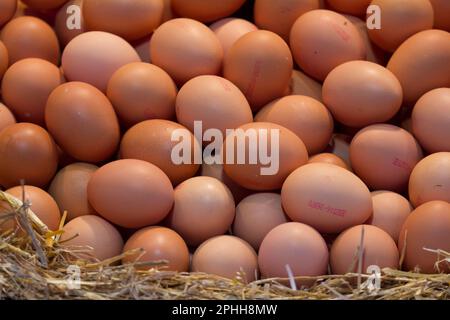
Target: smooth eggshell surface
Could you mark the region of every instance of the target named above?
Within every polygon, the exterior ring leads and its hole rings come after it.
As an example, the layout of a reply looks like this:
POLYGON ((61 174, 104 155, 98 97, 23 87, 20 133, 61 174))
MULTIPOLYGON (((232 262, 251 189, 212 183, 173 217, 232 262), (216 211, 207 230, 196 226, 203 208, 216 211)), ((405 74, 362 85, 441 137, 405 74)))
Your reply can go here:
POLYGON ((219 1, 201 0, 171 0, 172 10, 180 16, 194 19, 203 22, 211 22, 230 15, 236 11, 243 5, 246 0, 223 0, 219 1))
POLYGON ((252 23, 248 21, 243 19, 229 17, 229 18, 222 19, 210 25, 210 29, 214 32, 221 43, 224 51, 224 55, 228 54, 227 53, 234 43, 244 35, 250 32, 258 30, 258 28, 252 23))
POLYGON ((16 123, 16 120, 13 114, 4 104, 0 103, 0 131, 8 126, 9 126, 16 123))
POLYGON ((0 27, 11 19, 14 15, 16 11, 17 7, 17 0, 3 0, 0 4, 0 27))

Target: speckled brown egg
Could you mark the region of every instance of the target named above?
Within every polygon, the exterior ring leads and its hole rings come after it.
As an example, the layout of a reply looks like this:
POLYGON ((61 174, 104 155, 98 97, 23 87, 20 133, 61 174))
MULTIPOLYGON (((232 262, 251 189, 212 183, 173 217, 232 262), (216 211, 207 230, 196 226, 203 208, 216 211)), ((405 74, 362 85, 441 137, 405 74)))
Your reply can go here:
POLYGON ((288 95, 302 95, 310 97, 322 102, 322 84, 320 83, 303 72, 298 70, 293 70, 290 83, 285 94, 288 95))
POLYGON ((16 123, 16 120, 12 112, 2 103, 0 103, 0 131, 7 127, 16 123))
POLYGON ((327 0, 326 3, 332 8, 340 12, 356 15, 360 16, 366 14, 366 10, 369 5, 371 2, 371 0, 327 0))
POLYGON ((345 169, 349 170, 348 166, 344 160, 338 156, 332 153, 319 153, 309 158, 308 163, 326 163, 336 165, 345 169))
POLYGON ((228 16, 232 14, 240 8, 246 0, 223 0, 218 2, 216 1, 212 2, 209 0, 192 0, 188 1, 182 0, 171 0, 172 8, 173 11, 180 16, 194 19, 199 21, 206 22, 211 22, 228 16))
POLYGON ((64 47, 74 38, 82 33, 86 31, 83 15, 81 13, 82 8, 83 0, 70 0, 63 6, 59 9, 55 17, 55 23, 54 28, 60 42, 63 47, 64 47), (71 24, 75 24, 78 23, 80 28, 73 28, 71 24), (69 29, 67 25, 68 21, 72 27, 69 29), (71 6, 78 6, 78 9, 71 6), (79 16, 76 14, 80 13, 79 16))
POLYGON ((228 54, 227 53, 234 43, 244 35, 250 32, 258 30, 258 28, 252 23, 250 21, 238 18, 229 17, 217 21, 209 26, 212 31, 214 32, 221 43, 224 51, 224 55, 228 54))
POLYGON ((3 0, 0 4, 0 27, 2 26, 10 20, 14 15, 16 11, 17 7, 17 0, 3 0))
POLYGON ((21 0, 22 2, 31 8, 39 10, 45 10, 54 9, 59 7, 64 4, 68 0, 21 0))
POLYGON ((445 30, 449 32, 450 32, 450 21, 448 18, 450 15, 450 2, 446 0, 430 0, 431 5, 432 4, 434 11, 434 28, 439 29, 445 30))

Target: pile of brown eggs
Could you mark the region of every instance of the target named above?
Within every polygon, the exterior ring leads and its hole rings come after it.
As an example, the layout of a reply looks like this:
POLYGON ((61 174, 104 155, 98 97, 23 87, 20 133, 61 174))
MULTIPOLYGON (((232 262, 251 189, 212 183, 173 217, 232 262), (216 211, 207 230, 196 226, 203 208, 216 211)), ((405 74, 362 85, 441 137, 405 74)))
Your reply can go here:
MULTIPOLYGON (((5 191, 22 200, 21 180, 25 181, 25 197, 34 213, 53 230, 58 229, 63 212, 68 212, 61 243, 68 246, 90 246, 92 250, 87 257, 103 260, 132 249, 144 248, 140 261, 166 260, 165 270, 198 271, 233 278, 239 273, 246 282, 267 277, 310 276, 355 272, 359 266, 364 273, 372 265, 431 273, 450 271, 449 263, 438 254, 440 249, 450 253, 450 0, 218 0, 1 0, 0 5, 0 184, 5 191), (197 139, 196 122, 202 123, 200 135, 214 129, 228 142, 227 129, 277 130, 279 137, 279 170, 266 176, 260 172, 268 163, 216 163, 214 154, 200 162, 178 163, 173 162, 174 132, 185 129, 194 152, 208 146, 197 139)), ((20 224, 11 220, 0 225, 0 232, 20 231, 20 224)), ((139 257, 131 254, 123 262, 133 262, 139 257)))

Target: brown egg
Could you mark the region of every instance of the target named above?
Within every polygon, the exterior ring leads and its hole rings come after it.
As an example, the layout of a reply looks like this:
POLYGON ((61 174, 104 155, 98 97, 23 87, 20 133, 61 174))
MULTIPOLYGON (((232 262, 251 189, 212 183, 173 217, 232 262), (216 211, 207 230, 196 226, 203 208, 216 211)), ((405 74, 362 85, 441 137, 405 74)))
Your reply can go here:
POLYGON ((172 0, 163 0, 163 8, 162 23, 172 19, 176 18, 176 17, 172 9, 172 5, 171 7, 172 0))
POLYGON ((389 234, 396 243, 397 241, 403 224, 413 209, 408 200, 401 195, 390 191, 372 191, 373 212, 372 215, 366 223, 367 224, 373 225, 383 230, 389 234))
POLYGON ((194 133, 194 125, 195 121, 201 121, 203 132, 209 129, 219 129, 224 137, 227 129, 234 129, 242 125, 252 122, 253 118, 251 108, 244 95, 233 83, 226 79, 216 76, 200 76, 190 80, 181 88, 176 100, 176 113, 178 122, 185 126, 194 133))
POLYGON ((331 138, 334 126, 333 119, 327 108, 320 102, 310 97, 298 95, 294 95, 281 98, 270 103, 261 109, 255 117, 255 122, 271 122, 281 125, 295 133, 304 143, 307 149, 309 154, 315 154, 324 150, 331 138))
POLYGON ((428 30, 417 33, 409 38, 395 51, 386 67, 399 79, 403 89, 405 103, 412 105, 425 93, 433 89, 443 87, 450 87, 450 33, 439 30, 428 30))
POLYGON ((363 223, 369 218, 372 212, 372 202, 370 192, 364 183, 355 175, 349 171, 338 166, 325 163, 313 163, 301 167, 296 170, 287 178, 282 187, 281 194, 283 207, 287 215, 294 221, 305 223, 313 227, 322 233, 337 233, 349 227, 363 223))
POLYGON ((164 5, 162 0, 134 0, 131 4, 129 1, 117 0, 90 0, 84 2, 83 9, 83 15, 87 29, 98 31, 103 31, 115 34, 127 40, 135 40, 148 35, 161 23, 164 5))
POLYGON ((229 50, 234 44, 234 43, 244 35, 250 32, 258 30, 258 28, 252 23, 244 19, 234 18, 231 17, 222 19, 210 25, 210 29, 214 32, 221 43, 224 51, 225 56, 229 50))
POLYGON ((74 38, 82 33, 86 31, 84 20, 82 14, 78 16, 78 12, 81 13, 83 0, 69 0, 66 4, 59 9, 55 17, 55 23, 54 28, 59 40, 61 45, 64 47, 74 38), (72 9, 74 5, 80 7, 79 11, 75 11, 72 9), (79 22, 79 28, 75 27, 71 25, 79 22), (68 26, 68 22, 70 23, 71 27, 69 30, 68 26))
POLYGON ((2 26, 10 20, 14 15, 16 11, 17 7, 17 0, 2 0, 0 4, 0 27, 2 26))
POLYGON ((309 158, 308 163, 326 163, 336 165, 345 169, 349 170, 349 168, 344 160, 338 156, 332 153, 319 153, 309 158))
POLYGON ((0 81, 2 80, 3 76, 7 70, 9 65, 9 58, 7 49, 5 45, 0 40, 0 81))
POLYGON ((366 61, 351 61, 340 65, 331 71, 326 78, 323 85, 323 99, 325 104, 330 110, 336 120, 348 126, 357 127, 362 127, 376 123, 385 122, 393 117, 399 110, 401 106, 403 97, 401 84, 394 75, 387 69, 377 64, 366 61))
POLYGON ((224 62, 224 77, 234 83, 245 95, 253 110, 257 110, 269 102, 282 96, 289 84, 293 68, 292 56, 288 46, 281 37, 272 32, 263 30, 259 30, 248 33, 235 42, 228 52, 224 62))
POLYGON ((190 132, 186 128, 179 124, 171 121, 154 119, 141 122, 128 130, 122 139, 120 147, 120 157, 123 159, 137 159, 149 162, 160 168, 169 178, 174 185, 176 185, 185 180, 195 175, 200 165, 194 163, 194 153, 200 151, 200 146, 198 142, 190 132), (173 156, 174 150, 179 141, 172 139, 178 132, 188 135, 191 157, 190 155, 188 163, 175 163, 173 156))
POLYGON ((446 0, 429 0, 433 7, 434 11, 434 28, 439 29, 445 30, 449 32, 450 32, 450 21, 448 18, 450 15, 450 2, 446 0))
POLYGON ((195 20, 183 18, 177 18, 163 23, 153 34, 150 44, 150 57, 152 62, 166 71, 178 84, 182 84, 196 76, 209 74, 214 75, 220 73, 223 57, 223 50, 220 42, 212 30, 203 24, 195 20))
POLYGON ((141 60, 146 63, 151 63, 149 46, 150 46, 151 35, 142 39, 136 41, 132 43, 141 60))
POLYGON ((131 45, 121 38, 115 35, 109 33, 97 31, 92 31, 81 34, 74 38, 66 47, 62 56, 62 65, 65 77, 70 81, 78 81, 85 82, 92 85, 105 92, 106 92, 108 82, 114 72, 126 64, 134 62, 141 62, 137 53, 131 45))
POLYGON ((335 155, 341 158, 346 164, 349 169, 351 169, 350 157, 349 153, 350 149, 350 143, 352 139, 352 137, 344 134, 334 134, 332 138, 326 151, 335 155))
POLYGON ((399 239, 399 248, 400 252, 404 252, 403 269, 408 271, 418 268, 421 273, 427 273, 450 272, 449 265, 442 256, 436 253, 427 251, 426 249, 435 250, 441 250, 448 252, 450 251, 450 203, 443 201, 431 201, 417 207, 410 215, 404 224, 401 231, 399 239))
POLYGON ((331 269, 333 274, 345 274, 351 272, 358 272, 358 257, 360 247, 362 242, 363 253, 362 254, 361 273, 370 273, 368 267, 374 265, 379 267, 380 269, 387 268, 397 269, 399 262, 399 253, 396 244, 389 234, 377 227, 370 225, 358 225, 347 230, 340 234, 338 238, 334 241, 330 251, 330 261, 331 269))
MULTIPOLYGON (((262 277, 267 278, 277 277, 282 278, 289 278, 288 270, 292 271, 292 276, 317 276, 327 274, 328 260, 329 257, 327 245, 322 237, 316 230, 305 224, 294 222, 282 224, 276 227, 269 232, 262 242, 259 251, 258 261, 262 277)), ((306 284, 307 282, 298 280, 296 284, 306 284)))
POLYGON ((322 102, 322 84, 318 82, 304 73, 298 70, 293 70, 290 84, 285 95, 302 95, 310 97, 322 102))
POLYGON ((305 13, 312 10, 319 9, 319 0, 280 0, 276 1, 270 0, 255 0, 254 15, 255 22, 261 29, 265 29, 276 33, 288 42, 289 39, 290 30, 296 19, 305 13))
POLYGON ((16 123, 16 120, 14 116, 10 110, 2 103, 0 101, 0 131, 7 127, 16 123))
POLYGON ((188 1, 182 0, 171 0, 172 6, 172 10, 180 16, 194 19, 203 22, 211 22, 228 16, 232 14, 240 8, 246 0, 224 0, 220 1, 200 0, 192 0, 188 1))
POLYGON ((413 110, 411 118, 412 124, 412 130, 414 135, 424 149, 425 149, 431 153, 443 151, 450 152, 450 88, 439 88, 431 91, 422 96, 417 102, 413 110))
POLYGON ((252 247, 247 243, 241 239, 233 236, 225 235, 211 238, 198 247, 193 256, 192 261, 192 268, 193 272, 203 272, 208 274, 212 274, 227 278, 234 279, 239 276, 245 284, 256 280, 258 269, 258 256, 252 247))
POLYGON ((120 234, 114 226, 100 217, 93 215, 84 215, 76 218, 68 222, 63 229, 64 233, 62 235, 60 240, 64 246, 78 250, 82 249, 86 250, 84 257, 90 260, 93 258, 101 261, 118 256, 122 252, 123 244, 123 240, 120 234))
POLYGON ((42 20, 31 16, 25 16, 13 19, 6 25, 3 28, 0 35, 0 40, 4 43, 8 50, 10 65, 24 58, 40 58, 48 61, 56 65, 59 65, 60 51, 58 40, 56 34, 50 26, 42 20))
POLYGON ((52 91, 63 82, 59 68, 53 64, 45 60, 36 58, 26 58, 15 63, 8 69, 4 76, 2 83, 2 95, 4 101, 20 122, 29 122, 45 126, 45 108, 47 100, 52 91))
POLYGON ((138 62, 128 64, 120 68, 114 73, 109 81, 107 91, 108 98, 110 99, 120 120, 128 127, 148 119, 170 119, 174 117, 175 113, 175 101, 177 94, 177 88, 174 82, 166 72, 157 66, 147 63, 138 62))
POLYGON ((425 30, 432 29, 434 16, 433 12, 433 8, 429 0, 399 0, 395 1, 387 0, 373 0, 370 5, 378 6, 381 12, 380 29, 372 28, 368 30, 370 39, 376 44, 383 49, 391 52, 395 51, 407 38, 421 31, 425 30))
POLYGON ((55 143, 46 130, 36 125, 28 123, 19 123, 8 126, 0 132, 0 185, 7 188, 19 185, 22 178, 29 185, 40 187, 44 187, 52 178, 56 171, 58 162, 58 155, 55 143))
POLYGON ((419 162, 423 155, 419 145, 412 135, 404 129, 388 124, 376 124, 367 127, 358 132, 351 142, 350 149, 350 158, 352 167, 355 173, 371 188, 377 190, 402 191, 406 188, 410 174, 415 165, 419 162))
POLYGON ((113 155, 118 145, 120 137, 119 124, 111 104, 105 95, 100 91, 94 87, 88 84, 80 82, 69 82, 58 87, 52 92, 48 99, 45 111, 45 118, 48 129, 60 147, 71 156, 78 160, 88 162, 99 162, 107 159, 113 155))
POLYGON ((292 53, 297 64, 308 74, 319 80, 324 80, 330 71, 342 63, 353 60, 364 60, 366 57, 366 49, 364 41, 356 27, 345 17, 337 13, 327 10, 314 10, 306 13, 298 18, 291 29, 290 42, 292 53))
POLYGON ((223 154, 224 162, 224 172, 234 181, 246 188, 253 190, 275 190, 280 188, 288 175, 293 171, 307 162, 308 158, 308 154, 305 146, 301 139, 288 129, 279 125, 266 122, 260 122, 244 125, 238 128, 239 130, 227 137, 224 144, 225 150, 223 154))
MULTIPOLYGON (((139 255, 126 256, 123 260, 124 263, 134 263, 138 257, 140 262, 152 262, 164 260, 168 263, 159 268, 165 270, 183 272, 187 272, 189 268, 189 252, 185 242, 175 231, 164 227, 146 227, 136 232, 129 238, 124 247, 124 252, 139 248, 143 249, 145 253, 139 259, 139 255)), ((141 269, 149 269, 154 266, 149 266, 147 267, 138 267, 141 269)))
POLYGON ((113 223, 128 228, 139 228, 160 222, 169 212, 173 204, 174 195, 172 186, 168 177, 156 166, 141 160, 125 159, 108 163, 96 171, 92 176, 88 184, 88 199, 93 208, 102 216, 113 223))
POLYGON ((340 12, 361 16, 366 14, 366 10, 372 0, 326 0, 326 2, 331 8, 340 12))
MULTIPOLYGON (((21 0, 22 2, 31 8, 39 10, 45 10, 54 9, 59 7, 69 0, 21 0)), ((93 0, 88 0, 91 1, 93 0)))
POLYGON ((223 234, 227 232, 233 222, 235 215, 235 203, 232 195, 228 188, 218 179, 202 176, 204 177, 194 177, 183 182, 175 188, 174 195, 175 200, 172 211, 167 218, 167 225, 181 235, 188 245, 193 246, 197 246, 211 237, 223 234))
POLYGON ((238 237, 246 241, 256 250, 258 250, 264 238, 272 229, 281 224, 288 222, 289 218, 285 214, 282 208, 280 195, 276 193, 257 193, 247 197, 240 201, 236 208, 236 216, 233 225, 233 234, 238 237))
POLYGON ((60 170, 53 179, 48 190, 51 196, 52 195, 59 207, 61 212, 67 211, 67 220, 71 220, 77 217, 85 215, 96 215, 95 211, 89 203, 87 193, 87 186, 91 177, 98 168, 97 166, 85 163, 73 163, 60 170))
POLYGON ((438 152, 430 155, 421 160, 413 169, 409 181, 409 194, 410 200, 414 207, 417 207, 426 202, 436 200, 440 200, 450 202, 450 152, 438 152))

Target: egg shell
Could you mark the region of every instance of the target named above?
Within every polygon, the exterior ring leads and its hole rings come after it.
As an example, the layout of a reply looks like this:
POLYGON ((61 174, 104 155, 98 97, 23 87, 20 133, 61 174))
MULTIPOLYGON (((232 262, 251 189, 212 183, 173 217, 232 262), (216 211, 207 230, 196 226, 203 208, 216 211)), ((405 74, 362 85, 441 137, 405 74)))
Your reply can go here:
POLYGON ((182 0, 171 0, 172 10, 181 17, 185 17, 194 19, 203 22, 211 22, 228 16, 232 14, 236 11, 243 5, 246 0, 225 0, 212 2, 208 0, 192 0, 188 1, 182 0))
POLYGON ((326 163, 336 165, 345 169, 350 170, 348 166, 344 160, 338 156, 332 153, 319 153, 309 158, 308 163, 326 163))
POLYGON ((0 4, 0 27, 2 26, 10 20, 14 15, 16 11, 17 7, 17 0, 3 0, 0 4))
POLYGON ((228 188, 219 180, 211 177, 200 176, 189 179, 183 182, 174 189, 174 204, 172 210, 168 216, 166 222, 169 227, 179 233, 189 246, 197 246, 211 237, 223 234, 227 232, 233 222, 235 215, 235 203, 232 195, 228 188))
POLYGON ((424 249, 438 250, 437 249, 447 252, 450 250, 450 203, 443 201, 430 201, 419 206, 413 211, 405 222, 402 228, 399 239, 399 246, 400 252, 404 252, 403 269, 408 271, 418 268, 421 273, 427 273, 450 272, 449 264, 443 260, 441 256, 436 253, 428 251, 424 249), (436 265, 439 260, 441 262, 436 265), (436 266, 440 267, 437 270, 436 266))
POLYGON ((434 28, 439 29, 445 30, 449 32, 450 32, 450 21, 448 18, 450 15, 450 3, 446 0, 429 0, 433 7, 434 11, 434 28))
POLYGON ((307 162, 308 158, 307 150, 301 139, 288 129, 276 124, 265 122, 258 122, 244 125, 238 128, 240 130, 230 135, 225 139, 223 156, 224 170, 229 177, 240 185, 248 189, 262 191, 279 189, 288 175, 293 171, 307 162), (262 164, 260 157, 258 156, 255 163, 251 163, 248 155, 251 153, 254 157, 265 146, 267 146, 267 154, 275 155, 267 165, 262 164), (243 163, 239 163, 239 153, 244 150, 246 159, 243 163), (232 156, 227 155, 227 146, 234 146, 235 152, 232 152, 232 156), (258 139, 250 139, 246 137, 255 136, 258 139), (266 173, 263 168, 267 168, 266 173))
POLYGON ((45 22, 39 18, 28 16, 22 16, 14 19, 4 26, 0 35, 0 40, 4 43, 8 50, 10 65, 22 59, 29 58, 40 58, 48 61, 56 65, 59 65, 60 55, 60 50, 58 40, 56 35, 52 28, 45 22))
POLYGON ((123 244, 123 240, 120 234, 112 224, 98 216, 92 215, 84 215, 76 218, 68 222, 63 228, 64 232, 61 237, 62 245, 66 247, 79 250, 82 248, 86 250, 82 256, 88 260, 92 260, 96 259, 101 261, 118 256, 122 252, 123 244))
POLYGON ((255 115, 255 122, 269 122, 278 124, 292 131, 304 142, 309 154, 314 154, 324 150, 331 138, 334 126, 333 119, 327 108, 320 102, 310 97, 297 95, 291 95, 275 100, 264 107, 255 115))
POLYGON ((174 117, 175 113, 175 101, 177 94, 177 88, 175 84, 168 74, 160 68, 151 64, 140 62, 128 64, 120 68, 114 73, 109 81, 107 89, 107 95, 112 103, 119 118, 124 125, 129 127, 145 120, 154 119, 170 119, 174 117))
POLYGON ((377 64, 366 61, 349 61, 338 66, 329 73, 324 82, 323 87, 323 99, 325 104, 329 109, 336 120, 348 126, 357 127, 362 127, 376 123, 385 122, 392 118, 399 110, 402 104, 403 97, 402 88, 399 81, 391 71, 377 64))
POLYGON ((103 166, 93 174, 88 184, 88 201, 97 212, 102 216, 113 223, 126 228, 138 228, 158 223, 168 214, 173 204, 174 197, 172 186, 168 177, 156 166, 142 160, 126 159, 111 162, 103 166))
POLYGON ((45 60, 36 58, 26 58, 15 63, 8 69, 4 76, 2 83, 2 96, 4 101, 20 122, 29 122, 45 126, 45 108, 47 100, 53 90, 64 82, 61 75, 59 68, 53 64, 45 60))
POLYGON ((19 123, 8 126, 0 132, 0 171, 0 183, 3 187, 8 188, 19 185, 22 179, 29 185, 40 187, 44 187, 52 178, 56 172, 58 161, 58 155, 55 143, 46 130, 39 126, 28 123, 19 123))
POLYGON ((150 58, 152 63, 162 68, 173 78, 176 83, 181 85, 193 78, 200 75, 215 75, 220 73, 223 59, 223 50, 220 42, 212 30, 203 24, 195 20, 183 18, 177 18, 166 22, 156 29, 150 42, 150 58))
POLYGON ((137 159, 146 161, 159 167, 169 178, 174 185, 176 185, 185 180, 195 175, 200 165, 194 163, 194 153, 200 151, 200 146, 198 142, 190 132, 186 128, 179 124, 171 121, 154 119, 141 122, 129 129, 125 134, 122 139, 120 147, 120 157, 123 159, 137 159), (171 138, 179 131, 188 135, 191 155, 189 163, 175 163, 173 159, 173 153, 174 149, 179 142, 171 138))
POLYGON ((48 99, 45 111, 45 121, 48 129, 60 147, 71 156, 78 160, 88 162, 96 163, 107 159, 113 155, 118 146, 120 137, 119 124, 113 108, 106 96, 98 89, 86 83, 78 82, 69 82, 57 87, 50 95, 48 99))
POLYGON ((297 70, 293 70, 290 83, 284 95, 302 95, 310 97, 322 102, 322 84, 317 81, 301 71, 297 70))
MULTIPOLYGON (((151 262, 163 260, 166 260, 168 263, 160 268, 164 270, 183 272, 187 272, 189 268, 189 252, 185 242, 176 232, 168 228, 155 226, 156 227, 147 227, 140 230, 135 233, 129 238, 124 247, 124 252, 139 248, 143 249, 145 253, 139 258, 138 262, 151 262)), ((122 261, 125 263, 131 263, 135 262, 139 255, 127 255, 122 261)), ((139 267, 139 269, 149 269, 153 266, 144 267, 139 267)))
POLYGON ((162 23, 172 19, 176 18, 176 14, 173 12, 171 2, 172 4, 172 0, 163 0, 163 11, 161 23, 162 21, 162 23))
POLYGON ((428 201, 438 200, 450 202, 450 152, 438 152, 430 155, 421 160, 413 169, 409 181, 409 197, 413 206, 417 207, 428 201))
POLYGON ((5 128, 16 123, 16 120, 14 116, 10 110, 2 103, 0 103, 0 131, 5 128))
POLYGON ((58 10, 56 14, 55 19, 54 29, 58 37, 60 43, 63 48, 74 38, 82 33, 86 32, 86 29, 84 21, 83 15, 77 16, 77 11, 72 10, 72 6, 78 6, 80 9, 80 14, 82 9, 83 0, 70 0, 63 6, 58 10), (78 22, 79 18, 80 28, 68 28, 67 25, 68 21, 72 23, 78 22))
POLYGON ((358 225, 346 230, 334 241, 330 251, 330 263, 333 274, 345 274, 351 272, 358 272, 359 247, 363 247, 361 269, 361 273, 369 273, 368 267, 372 265, 378 266, 380 269, 387 268, 397 269, 399 262, 399 253, 396 244, 389 234, 377 227, 370 225, 358 225))
POLYGON ((224 60, 224 64, 223 71, 224 77, 234 83, 245 95, 253 110, 257 110, 269 102, 282 96, 289 84, 293 68, 293 62, 291 53, 288 46, 283 39, 273 32, 262 30, 250 32, 240 38, 229 50, 224 60))
POLYGON ((252 23, 243 19, 230 17, 219 20, 214 23, 210 25, 210 29, 214 32, 221 43, 224 51, 225 56, 234 43, 244 35, 250 32, 258 30, 258 28, 252 23))
POLYGON ((87 195, 87 186, 91 177, 98 168, 97 166, 86 163, 74 163, 65 167, 58 172, 53 179, 49 187, 48 192, 54 198, 58 205, 61 212, 67 211, 67 221, 71 220, 79 216, 88 215, 96 215, 95 211, 89 203, 87 195))
POLYGON ((431 153, 438 152, 450 152, 450 122, 450 88, 438 88, 426 93, 418 100, 413 109, 411 119, 412 131, 414 135, 424 149, 431 153))
POLYGON ((0 40, 0 82, 3 77, 4 73, 7 71, 9 64, 9 58, 7 49, 5 45, 0 40))
POLYGON ((212 274, 231 279, 235 279, 238 275, 244 283, 249 283, 257 279, 258 267, 258 258, 256 253, 252 247, 242 239, 232 236, 225 235, 212 238, 204 242, 195 252, 192 259, 192 268, 193 272, 202 272, 212 274))
POLYGON ((322 233, 335 233, 340 232, 349 227, 363 223, 369 218, 372 212, 372 202, 370 192, 364 183, 355 175, 349 171, 338 166, 325 163, 313 163, 302 166, 289 175, 282 187, 281 194, 283 207, 286 213, 292 220, 310 225, 322 233))
POLYGON ((425 93, 433 89, 443 87, 450 87, 450 33, 440 30, 426 30, 418 33, 412 36, 402 43, 392 56, 388 63, 387 68, 394 73, 402 85, 404 97, 404 103, 408 105, 413 105, 425 93))
POLYGON ((256 250, 258 250, 264 238, 270 230, 281 224, 290 221, 283 211, 281 203, 281 196, 276 193, 256 193, 247 197, 240 201, 236 208, 236 216, 233 225, 233 234, 238 237, 246 241, 256 250))
POLYGON ((423 157, 422 151, 419 145, 413 136, 405 130, 399 127, 388 124, 377 124, 366 127, 359 131, 353 139, 350 146, 350 158, 352 167, 355 173, 371 188, 375 190, 403 191, 407 186, 409 177, 413 168, 423 157))
POLYGON ((322 10, 312 10, 299 17, 295 22, 291 30, 290 39, 290 44, 293 56, 298 65, 308 74, 319 80, 324 80, 330 71, 342 63, 354 60, 364 60, 366 57, 366 48, 363 40, 357 28, 344 16, 332 11, 322 10))
POLYGON ((64 4, 68 0, 21 0, 22 2, 31 8, 38 10, 48 10, 57 8, 64 4))
POLYGON ((366 14, 366 10, 372 0, 327 0, 327 4, 332 8, 340 12, 357 15, 361 16, 366 14))
POLYGON ((130 44, 120 37, 110 33, 98 31, 91 31, 79 35, 70 41, 65 48, 62 57, 62 67, 66 78, 70 81, 78 81, 85 82, 94 86, 106 93, 108 82, 113 73, 126 64, 141 61, 137 53, 130 44))

